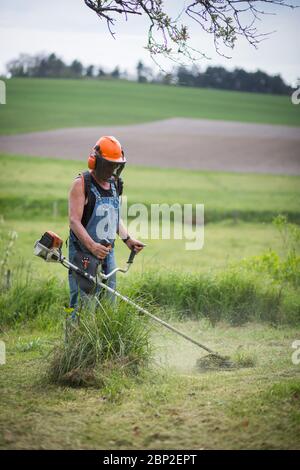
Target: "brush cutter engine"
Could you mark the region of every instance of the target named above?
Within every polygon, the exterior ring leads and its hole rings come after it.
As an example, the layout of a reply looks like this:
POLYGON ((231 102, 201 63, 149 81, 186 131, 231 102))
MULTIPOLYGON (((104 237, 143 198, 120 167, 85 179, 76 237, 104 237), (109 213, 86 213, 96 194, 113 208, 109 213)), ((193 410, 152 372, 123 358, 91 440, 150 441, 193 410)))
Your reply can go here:
POLYGON ((43 235, 40 240, 36 241, 34 248, 34 255, 40 257, 48 262, 59 262, 62 256, 61 252, 63 241, 58 235, 51 231, 46 231, 43 235))

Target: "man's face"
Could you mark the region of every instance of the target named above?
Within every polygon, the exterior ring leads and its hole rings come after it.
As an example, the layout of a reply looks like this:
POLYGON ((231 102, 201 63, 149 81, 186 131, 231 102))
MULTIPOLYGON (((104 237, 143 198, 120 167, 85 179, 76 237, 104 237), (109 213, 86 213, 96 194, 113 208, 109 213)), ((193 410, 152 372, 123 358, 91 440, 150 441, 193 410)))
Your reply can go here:
POLYGON ((114 173, 118 168, 120 164, 116 163, 109 162, 101 158, 102 159, 98 159, 96 169, 96 177, 100 180, 107 181, 114 173))

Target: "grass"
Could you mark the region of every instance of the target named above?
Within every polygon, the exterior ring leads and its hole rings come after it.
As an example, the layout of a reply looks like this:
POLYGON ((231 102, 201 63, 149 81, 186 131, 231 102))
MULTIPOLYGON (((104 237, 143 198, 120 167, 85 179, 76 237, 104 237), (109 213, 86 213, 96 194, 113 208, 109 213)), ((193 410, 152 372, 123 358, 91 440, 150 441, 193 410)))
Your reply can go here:
POLYGON ((215 275, 182 274, 174 272, 165 273, 146 272, 142 277, 133 279, 136 291, 142 292, 145 298, 162 308, 167 315, 173 312, 175 316, 185 319, 191 318, 196 319, 206 318, 213 324, 226 320, 229 324, 240 325, 250 321, 256 321, 269 322, 274 324, 287 323, 299 326, 300 320, 300 301, 299 290, 295 290, 288 284, 277 283, 269 276, 262 277, 256 273, 249 274, 238 268, 220 272, 215 275))
MULTIPOLYGON (((205 241, 203 249, 195 252, 185 250, 185 240, 144 240, 148 245, 138 258, 126 279, 119 278, 121 289, 136 284, 137 288, 163 309, 174 310, 178 315, 196 318, 207 317, 213 322, 225 319, 232 323, 241 323, 251 319, 298 324, 299 296, 295 286, 288 284, 261 271, 251 272, 245 268, 227 269, 232 262, 238 262, 247 257, 260 254, 271 249, 283 256, 284 248, 275 227, 269 223, 243 222, 237 217, 205 225, 205 241)), ((22 284, 18 285, 1 300, 3 314, 9 323, 31 319, 45 324, 44 311, 48 310, 55 324, 64 304, 68 303, 67 288, 64 282, 67 272, 55 265, 43 262, 32 255, 33 243, 45 231, 51 229, 58 233, 66 240, 68 235, 67 208, 67 190, 73 175, 79 171, 79 163, 18 157, 1 157, 2 206, 4 218, 2 224, 2 235, 13 229, 18 233, 9 265, 14 276, 18 276, 18 270, 24 259, 22 284), (59 206, 56 214, 51 213, 51 204, 61 198, 65 206, 65 211, 59 206), (24 281, 25 271, 32 273, 28 281, 24 281), (22 199, 20 206, 12 204, 17 198, 22 199), (47 281, 40 281, 40 275, 48 277, 47 281), (30 205, 30 201, 37 205, 35 209, 30 205), (17 165, 19 172, 13 171, 17 165), (10 307, 5 311, 6 303, 10 307)), ((170 170, 163 188, 164 177, 159 170, 128 168, 128 200, 149 203, 157 201, 174 202, 174 193, 178 201, 194 203, 199 194, 203 196, 207 214, 217 211, 225 218, 229 207, 232 212, 237 211, 263 219, 266 209, 275 215, 280 207, 284 211, 294 211, 294 217, 298 216, 299 189, 297 177, 238 175, 170 170), (183 186, 189 183, 190 191, 185 194, 176 194, 176 187, 179 175, 183 186)), ((118 264, 123 264, 128 255, 128 248, 119 242, 116 249, 118 264)), ((277 271, 285 266, 277 256, 268 258, 268 263, 276 261, 277 271)), ((287 270, 292 266, 285 265, 287 270)))
MULTIPOLYGON (((243 258, 261 254, 272 248, 280 253, 282 252, 282 242, 274 227, 270 224, 246 223, 242 222, 235 224, 223 222, 208 224, 205 229, 205 240, 203 249, 199 251, 186 251, 184 240, 144 240, 147 245, 141 254, 135 259, 134 263, 126 277, 131 278, 150 269, 163 273, 171 270, 186 272, 210 273, 227 269, 230 263, 237 262, 243 258)), ((18 237, 15 241, 13 251, 14 255, 10 259, 10 266, 15 270, 20 263, 20 259, 24 261, 24 272, 26 272, 26 265, 29 261, 29 268, 33 273, 35 279, 41 276, 55 276, 62 280, 66 278, 67 271, 55 265, 44 262, 33 255, 33 243, 47 230, 52 229, 66 241, 68 234, 68 228, 66 219, 56 219, 51 218, 43 220, 26 221, 18 220, 6 220, 0 225, 2 234, 7 233, 12 230, 18 232, 18 237)), ((116 243, 116 254, 118 265, 124 265, 128 258, 129 250, 119 239, 116 243)), ((67 256, 68 250, 64 244, 63 252, 67 256)))
POLYGON ((186 332, 207 343, 224 354, 231 355, 236 351, 257 357, 254 367, 236 370, 199 372, 194 369, 196 361, 202 354, 198 349, 181 339, 155 329, 153 340, 156 349, 155 362, 152 369, 144 372, 144 376, 125 378, 114 374, 103 389, 59 387, 52 385, 45 386, 40 374, 45 368, 45 356, 55 338, 42 331, 27 332, 22 326, 23 340, 29 342, 38 337, 46 345, 44 350, 18 351, 19 331, 10 331, 4 338, 7 345, 7 364, 1 367, 0 384, 2 398, 0 404, 0 447, 6 449, 211 449, 299 449, 299 367, 291 363, 292 345, 295 338, 295 330, 290 328, 274 328, 257 324, 233 328, 221 324, 213 329, 205 322, 185 322, 183 326, 186 332))
MULTIPOLYGON (((260 321, 276 325, 285 324, 300 326, 300 305, 299 286, 282 279, 273 278, 272 273, 252 271, 238 264, 226 270, 211 274, 199 273, 184 273, 177 271, 160 271, 148 270, 130 277, 119 278, 118 289, 124 294, 140 303, 145 304, 147 309, 164 318, 207 320, 214 325, 223 320, 232 325, 241 325, 251 321, 260 321)), ((0 322, 3 329, 24 324, 56 331, 61 329, 64 316, 64 306, 68 305, 67 281, 60 281, 57 277, 31 276, 17 278, 19 272, 12 270, 13 282, 11 288, 0 291, 0 322)), ((129 330, 131 326, 121 321, 121 315, 117 323, 121 327, 124 323, 129 330)), ((103 330, 96 323, 95 327, 101 335, 103 330)), ((116 320, 112 311, 107 318, 116 320)), ((123 316, 132 313, 125 311, 123 316)), ((121 313, 116 309, 116 316, 121 313)), ((289 264, 287 270, 291 269, 289 264)), ((103 348, 103 344, 98 344, 103 348)))
POLYGON ((292 105, 289 96, 276 96, 260 94, 169 86, 146 84, 140 84, 118 80, 75 80, 53 79, 12 79, 7 81, 7 105, 0 107, 0 133, 4 135, 68 127, 129 124, 178 117, 200 118, 289 125, 294 126, 300 126, 300 116, 299 107, 292 105))
POLYGON ((146 318, 139 317, 134 309, 123 303, 112 305, 104 303, 95 310, 95 305, 85 309, 77 320, 67 319, 67 328, 65 340, 54 346, 48 368, 48 378, 51 383, 76 385, 93 384, 103 387, 107 375, 121 370, 123 374, 138 373, 142 367, 149 363, 151 355, 149 336, 149 328, 146 318))
MULTIPOLYGON (((162 204, 160 203, 205 204, 205 222, 217 222, 228 218, 234 221, 243 220, 249 222, 271 222, 273 217, 281 213, 287 214, 290 220, 300 224, 300 176, 241 174, 170 169, 140 168, 129 166, 124 172, 125 188, 124 193, 128 198, 128 204, 143 203, 149 208, 151 203, 162 204)), ((86 164, 82 162, 47 159, 40 159, 29 157, 0 155, 0 212, 8 219, 44 219, 57 214, 59 218, 67 216, 67 203, 68 191, 73 180, 77 174, 85 169, 86 164)))
MULTIPOLYGON (((125 190, 129 203, 144 202, 148 207, 151 202, 190 203, 200 202, 205 204, 205 231, 204 249, 193 252, 185 250, 185 240, 144 240, 148 245, 135 263, 129 275, 146 271, 150 268, 169 270, 197 271, 204 272, 226 269, 229 263, 264 252, 271 248, 280 253, 282 244, 274 227, 269 223, 276 214, 281 213, 290 214, 290 220, 300 221, 299 205, 300 201, 299 184, 299 177, 267 175, 243 175, 233 174, 139 168, 128 167, 124 173, 125 183, 125 190), (178 189, 179 177, 181 182, 178 189)), ((85 166, 78 162, 7 156, 1 155, 0 160, 0 214, 4 215, 3 231, 15 230, 19 236, 14 246, 15 260, 29 260, 34 272, 50 276, 54 274, 61 278, 66 276, 66 272, 32 257, 33 242, 47 230, 51 229, 58 233, 66 240, 68 233, 67 204, 68 189, 74 177, 85 166), (57 201, 56 210, 52 209, 57 201)), ((116 248, 119 265, 128 256, 128 249, 119 241, 116 248)), ((131 233, 135 233, 134 229, 130 229, 131 233)))
MULTIPOLYGON (((65 270, 32 256, 33 242, 46 230, 51 229, 61 234, 65 240, 67 234, 66 193, 72 179, 80 168, 80 163, 5 156, 0 159, 1 237, 1 261, 5 251, 8 230, 17 230, 18 236, 9 252, 7 266, 11 269, 12 287, 0 295, 0 337, 7 345, 7 363, 0 366, 0 449, 221 449, 299 449, 299 366, 292 363, 293 343, 298 336, 296 327, 299 323, 299 296, 296 258, 286 258, 287 243, 283 246, 275 227, 268 222, 278 212, 291 213, 296 222, 299 212, 299 182, 297 177, 290 177, 168 171, 132 168, 126 169, 126 192, 131 202, 172 202, 175 196, 181 202, 195 202, 201 197, 211 221, 205 228, 205 243, 203 251, 191 252, 184 250, 184 240, 150 240, 128 275, 119 279, 120 290, 145 302, 151 310, 167 318, 177 327, 222 355, 231 357, 241 368, 221 371, 198 371, 195 365, 204 352, 167 331, 153 325, 150 338, 154 353, 152 363, 137 374, 127 374, 123 367, 111 367, 108 361, 100 372, 100 381, 89 387, 70 387, 68 382, 58 386, 45 376, 49 366, 49 353, 61 342, 64 319, 63 305, 68 302, 65 270), (260 254, 270 248, 281 256, 263 256, 241 263, 241 258, 260 254), (180 188, 189 185, 190 190, 180 192, 177 185, 180 176, 180 188), (227 266, 234 260, 237 264, 232 268, 227 266), (58 200, 57 212, 52 206, 58 200)), ((118 265, 129 252, 123 244, 117 243, 118 265)), ((134 333, 125 341, 128 346, 139 336, 134 333)), ((112 315, 112 327, 120 320, 112 315)), ((125 330, 115 328, 114 337, 125 330)), ((126 323, 126 308, 122 318, 126 323)))

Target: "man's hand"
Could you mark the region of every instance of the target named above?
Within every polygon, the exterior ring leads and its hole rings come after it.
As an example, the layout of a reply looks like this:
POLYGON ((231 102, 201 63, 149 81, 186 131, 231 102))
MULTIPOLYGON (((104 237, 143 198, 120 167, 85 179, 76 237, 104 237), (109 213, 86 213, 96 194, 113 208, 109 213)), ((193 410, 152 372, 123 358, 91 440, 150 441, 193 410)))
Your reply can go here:
POLYGON ((101 260, 105 259, 106 255, 107 256, 111 249, 111 245, 110 247, 107 247, 99 243, 94 242, 92 246, 90 252, 91 250, 92 254, 101 260))
POLYGON ((126 244, 130 250, 134 249, 135 252, 138 253, 145 247, 145 244, 144 244, 138 240, 131 238, 130 239, 126 241, 126 244))

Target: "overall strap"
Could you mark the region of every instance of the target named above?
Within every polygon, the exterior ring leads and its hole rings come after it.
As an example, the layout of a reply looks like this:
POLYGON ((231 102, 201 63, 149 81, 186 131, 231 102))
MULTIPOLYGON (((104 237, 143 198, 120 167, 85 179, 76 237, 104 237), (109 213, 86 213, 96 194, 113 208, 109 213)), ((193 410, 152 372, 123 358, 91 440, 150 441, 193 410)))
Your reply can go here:
POLYGON ((113 178, 110 178, 111 188, 113 195, 113 197, 117 198, 119 196, 117 188, 117 186, 115 178, 111 177, 113 178))
POLYGON ((86 198, 89 202, 91 190, 92 179, 91 175, 89 171, 85 171, 80 175, 83 181, 84 190, 85 196, 85 200, 86 198))

